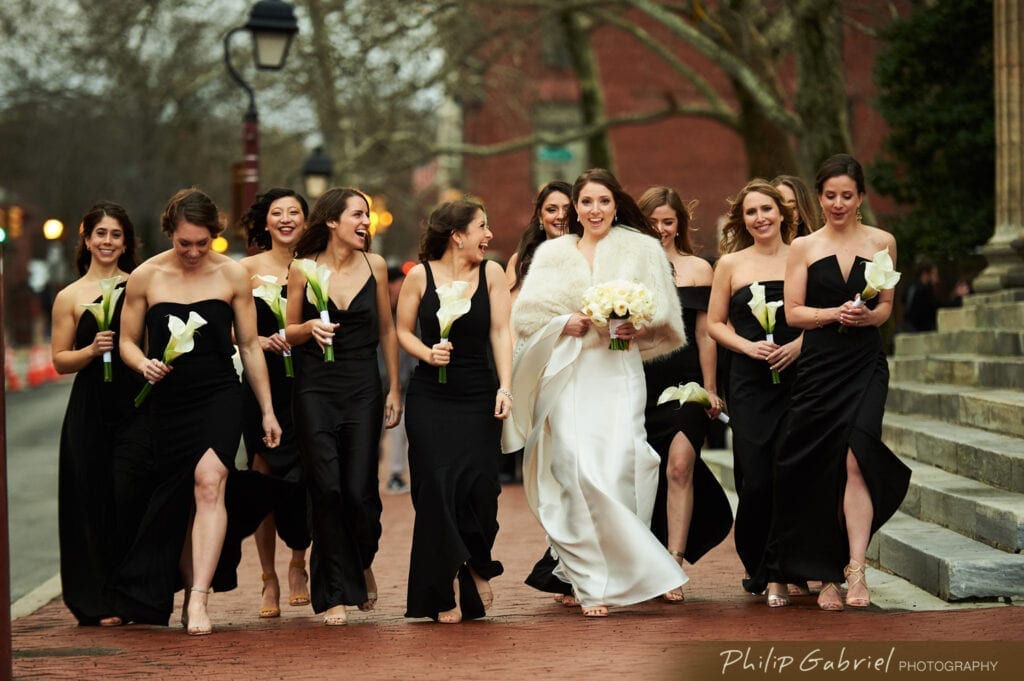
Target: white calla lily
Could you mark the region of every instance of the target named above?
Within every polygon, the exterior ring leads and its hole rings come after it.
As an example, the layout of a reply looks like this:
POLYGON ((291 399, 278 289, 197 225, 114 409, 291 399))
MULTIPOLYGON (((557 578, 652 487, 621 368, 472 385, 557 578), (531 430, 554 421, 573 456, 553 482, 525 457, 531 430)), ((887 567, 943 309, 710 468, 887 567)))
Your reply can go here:
MULTIPOLYGON (((773 335, 776 322, 777 310, 783 305, 783 301, 766 301, 766 289, 764 285, 755 281, 749 287, 751 294, 751 299, 748 304, 755 318, 766 333, 766 341, 774 343, 773 335)), ((782 381, 777 370, 771 369, 772 384, 778 384, 782 381)))
MULTIPOLYGON (((182 355, 192 351, 194 347, 194 336, 197 329, 208 323, 201 315, 191 310, 188 319, 183 322, 178 316, 168 315, 168 328, 170 332, 170 337, 163 353, 162 360, 165 364, 169 364, 182 355)), ((148 381, 136 396, 134 402, 135 406, 139 407, 148 396, 154 384, 153 381, 148 381)))
MULTIPOLYGON (((292 262, 303 274, 307 281, 306 297, 309 302, 316 307, 323 322, 327 324, 332 324, 329 315, 329 282, 333 273, 331 269, 325 265, 318 265, 313 259, 296 259, 292 262)), ((324 350, 324 362, 334 362, 334 350, 333 345, 325 345, 324 350)))
MULTIPOLYGON (((117 287, 121 280, 120 275, 98 281, 102 299, 98 302, 81 304, 95 317, 99 331, 109 331, 117 302, 125 289, 117 287)), ((112 382, 112 354, 109 350, 103 353, 104 382, 112 382)))
POLYGON ((894 266, 890 254, 886 248, 875 253, 871 261, 865 263, 865 287, 861 295, 861 300, 869 300, 877 296, 880 291, 893 289, 900 279, 901 273, 894 270, 894 266))
MULTIPOLYGON (((680 407, 685 403, 696 403, 708 408, 712 406, 709 393, 701 386, 695 382, 690 382, 666 388, 658 398, 657 405, 673 401, 678 401, 680 407)), ((723 412, 719 414, 718 419, 724 423, 729 423, 729 416, 723 412)))
MULTIPOLYGON (((437 314, 440 330, 441 342, 446 344, 452 326, 456 320, 467 313, 471 308, 471 300, 464 295, 469 285, 466 281, 454 281, 435 289, 439 300, 439 308, 437 314)), ((446 366, 441 366, 439 370, 438 379, 440 383, 447 383, 447 377, 446 366)))
MULTIPOLYGON (((268 306, 276 318, 278 326, 278 334, 284 339, 286 323, 285 315, 286 311, 285 300, 282 296, 283 285, 279 284, 276 276, 270 275, 254 275, 254 279, 260 280, 261 284, 252 291, 254 297, 263 300, 268 306)), ((294 377, 294 370, 290 351, 285 350, 282 355, 284 362, 286 377, 294 377)))

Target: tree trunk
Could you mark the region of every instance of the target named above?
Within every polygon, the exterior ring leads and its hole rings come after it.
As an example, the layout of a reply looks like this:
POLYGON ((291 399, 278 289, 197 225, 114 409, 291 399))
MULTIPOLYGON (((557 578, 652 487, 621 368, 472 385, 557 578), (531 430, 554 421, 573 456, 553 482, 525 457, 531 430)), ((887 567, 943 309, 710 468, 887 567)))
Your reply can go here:
MULTIPOLYGON (((603 120, 606 114, 605 101, 596 54, 591 45, 589 21, 579 14, 571 11, 560 15, 573 65, 580 87, 581 98, 580 105, 584 127, 603 120)), ((587 138, 587 147, 589 166, 605 168, 614 173, 615 169, 613 150, 606 130, 602 129, 587 138)))

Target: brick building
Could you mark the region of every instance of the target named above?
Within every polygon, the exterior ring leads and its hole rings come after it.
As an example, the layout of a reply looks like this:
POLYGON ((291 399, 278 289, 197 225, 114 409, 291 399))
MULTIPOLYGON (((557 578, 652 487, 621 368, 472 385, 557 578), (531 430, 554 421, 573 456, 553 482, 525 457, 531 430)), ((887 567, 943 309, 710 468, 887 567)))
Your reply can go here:
MULTIPOLYGON (((614 128, 610 134, 617 177, 635 198, 651 185, 663 184, 676 187, 684 198, 697 198, 695 242, 704 254, 717 254, 717 222, 726 209, 726 198, 736 193, 749 178, 742 139, 730 128, 709 119, 675 117, 647 124, 614 128)), ((547 37, 560 34, 556 31, 542 31, 521 50, 510 50, 500 66, 489 69, 483 96, 462 101, 460 129, 463 143, 483 145, 507 141, 539 129, 558 131, 579 121, 579 88, 564 52, 547 37)), ((587 166, 583 141, 559 147, 537 147, 495 156, 466 156, 453 176, 455 185, 484 200, 495 235, 491 250, 498 259, 508 258, 530 216, 537 187, 554 178, 572 181, 587 166)), ((691 88, 656 55, 620 30, 602 25, 592 35, 609 116, 654 110, 663 106, 669 96, 685 101, 691 88)), ((871 103, 875 94, 872 71, 879 42, 865 27, 881 27, 891 20, 894 5, 905 13, 909 3, 865 0, 844 3, 844 15, 854 20, 843 22, 843 57, 846 65, 847 99, 855 156, 865 164, 874 159, 886 134, 886 125, 871 103)), ((696 68, 733 105, 736 99, 722 71, 676 39, 667 41, 687 63, 696 68)), ((792 64, 783 64, 783 88, 791 97, 795 81, 792 64)), ((878 215, 894 209, 891 203, 878 195, 869 196, 878 215)), ((658 26, 645 25, 656 36, 658 26)))

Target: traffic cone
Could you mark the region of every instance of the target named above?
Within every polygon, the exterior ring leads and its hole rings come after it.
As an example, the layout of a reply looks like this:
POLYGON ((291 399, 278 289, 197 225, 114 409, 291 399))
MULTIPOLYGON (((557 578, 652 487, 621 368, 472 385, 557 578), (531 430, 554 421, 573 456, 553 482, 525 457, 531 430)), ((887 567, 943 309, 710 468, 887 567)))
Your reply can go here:
POLYGON ((29 352, 29 364, 26 376, 27 383, 31 387, 37 387, 47 382, 52 380, 56 372, 45 346, 41 345, 33 345, 29 352))
POLYGON ((22 387, 21 381, 14 367, 14 356, 11 348, 7 347, 5 356, 4 369, 6 390, 12 392, 20 391, 22 387))

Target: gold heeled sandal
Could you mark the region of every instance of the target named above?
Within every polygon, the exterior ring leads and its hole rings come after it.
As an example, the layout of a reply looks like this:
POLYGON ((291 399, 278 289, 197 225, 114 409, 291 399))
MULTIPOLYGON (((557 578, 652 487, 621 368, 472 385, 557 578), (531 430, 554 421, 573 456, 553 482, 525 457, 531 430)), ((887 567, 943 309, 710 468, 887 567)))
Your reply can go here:
MULTIPOLYGON (((213 629, 212 622, 207 626, 194 626, 191 622, 191 617, 186 625, 186 631, 189 636, 203 636, 212 634, 213 629)), ((202 594, 204 605, 208 605, 208 599, 209 589, 199 589, 192 586, 189 590, 190 598, 191 603, 191 593, 202 594)), ((206 617, 209 617, 208 612, 206 617)))
MULTIPOLYGON (((263 588, 261 592, 261 596, 265 594, 269 583, 274 583, 278 591, 278 600, 280 593, 280 588, 277 575, 273 572, 262 572, 263 588)), ((259 609, 258 618, 275 618, 280 617, 281 613, 279 605, 272 606, 264 605, 259 609)))
POLYGON ((853 587, 861 583, 867 591, 866 575, 865 572, 865 565, 852 560, 844 569, 844 575, 847 580, 847 594, 845 600, 847 606, 858 608, 865 608, 870 606, 870 593, 865 597, 850 597, 850 592, 853 587))
MULTIPOLYGON (((665 593, 660 598, 665 602, 675 604, 683 603, 685 601, 685 597, 682 591, 682 584, 680 586, 665 593)), ((684 559, 684 553, 677 551, 669 550, 669 554, 673 557, 681 567, 684 559)))
POLYGON ((818 596, 818 605, 821 610, 828 611, 842 611, 844 608, 841 593, 838 584, 829 582, 831 583, 823 583, 818 596), (823 602, 822 598, 829 590, 834 591, 836 596, 840 600, 832 602, 829 601, 823 602))
POLYGON ((306 560, 293 560, 289 562, 289 572, 293 569, 297 569, 302 571, 303 581, 303 591, 297 591, 291 588, 292 581, 289 577, 290 590, 289 601, 289 606, 302 606, 310 604, 310 597, 308 589, 308 574, 305 569, 306 565, 306 560))

